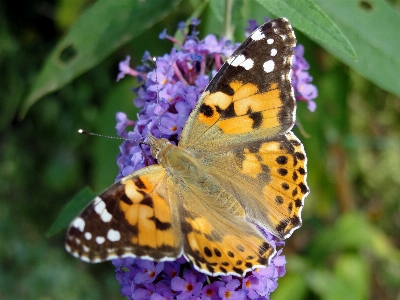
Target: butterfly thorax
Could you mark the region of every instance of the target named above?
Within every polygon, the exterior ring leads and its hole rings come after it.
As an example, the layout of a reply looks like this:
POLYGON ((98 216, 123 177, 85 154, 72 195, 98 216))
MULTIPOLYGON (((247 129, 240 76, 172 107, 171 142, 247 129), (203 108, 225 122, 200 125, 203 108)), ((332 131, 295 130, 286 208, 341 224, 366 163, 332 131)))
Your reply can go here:
POLYGON ((189 151, 181 147, 173 145, 166 139, 162 138, 158 139, 151 135, 148 135, 148 142, 151 148, 151 152, 152 156, 156 159, 159 164, 163 166, 170 175, 179 175, 180 178, 186 178, 190 179, 197 178, 201 177, 205 175, 199 162, 189 151))
MULTIPOLYGON (((204 202, 203 205, 212 206, 214 210, 223 210, 231 213, 236 216, 244 217, 245 213, 243 208, 240 204, 230 193, 226 191, 212 175, 204 171, 205 167, 198 158, 193 155, 189 150, 172 144, 168 140, 161 138, 160 140, 152 136, 148 138, 151 149, 151 153, 164 168, 169 176, 169 178, 173 180, 174 184, 185 190, 190 192, 193 197, 197 196, 207 199, 215 199, 215 203, 218 203, 218 208, 211 203, 204 202)), ((183 204, 187 207, 191 205, 196 205, 195 202, 189 201, 193 203, 186 202, 183 204)))

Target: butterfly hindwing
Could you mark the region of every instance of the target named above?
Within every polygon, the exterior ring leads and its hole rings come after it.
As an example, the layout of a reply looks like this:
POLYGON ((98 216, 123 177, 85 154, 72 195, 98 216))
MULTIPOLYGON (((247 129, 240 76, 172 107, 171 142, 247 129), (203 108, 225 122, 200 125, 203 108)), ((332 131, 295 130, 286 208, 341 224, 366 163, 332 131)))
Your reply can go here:
POLYGON ((304 199, 308 192, 306 181, 306 166, 307 162, 303 146, 291 131, 283 135, 276 136, 267 140, 251 142, 230 147, 221 147, 220 151, 211 153, 203 152, 199 154, 202 158, 206 172, 216 179, 224 190, 240 203, 246 213, 247 219, 268 231, 281 238, 288 238, 294 230, 301 226, 301 213, 304 199))
POLYGON ((291 59, 296 41, 291 25, 286 19, 277 19, 266 23, 255 30, 224 64, 204 92, 190 116, 182 133, 179 145, 186 148, 197 150, 205 149, 210 150, 220 147, 259 139, 284 133, 291 129, 294 123, 295 100, 293 95, 290 77, 291 67, 291 59))
POLYGON ((175 259, 182 254, 182 245, 177 207, 177 201, 172 201, 166 186, 165 169, 159 165, 154 165, 138 171, 124 178, 110 187, 104 192, 93 200, 71 224, 67 236, 66 247, 69 252, 85 261, 98 262, 124 256, 145 257, 158 260, 162 259, 169 260, 175 259))
POLYGON ((195 267, 203 272, 214 276, 227 274, 241 276, 246 272, 254 268, 268 265, 275 252, 274 248, 270 246, 255 225, 246 220, 246 212, 236 199, 226 192, 213 177, 208 176, 203 180, 209 188, 202 189, 198 186, 180 184, 178 193, 183 199, 183 204, 180 208, 180 212, 184 245, 184 253, 187 258, 192 261, 195 267))

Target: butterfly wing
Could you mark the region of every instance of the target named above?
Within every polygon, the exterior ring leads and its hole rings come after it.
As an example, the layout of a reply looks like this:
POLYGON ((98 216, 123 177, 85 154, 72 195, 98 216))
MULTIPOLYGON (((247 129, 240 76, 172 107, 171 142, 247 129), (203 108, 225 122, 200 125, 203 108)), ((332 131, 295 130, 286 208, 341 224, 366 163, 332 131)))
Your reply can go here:
POLYGON ((177 202, 173 200, 173 194, 167 188, 167 178, 163 167, 158 164, 142 169, 122 179, 93 200, 72 222, 67 232, 66 248, 71 254, 85 261, 92 262, 99 262, 125 256, 139 257, 160 260, 173 260, 182 255, 181 229, 179 219, 177 202))
POLYGON ((291 59, 296 41, 291 25, 286 19, 281 18, 265 23, 252 33, 224 64, 202 95, 187 122, 181 136, 179 146, 193 150, 206 150, 211 151, 218 148, 222 145, 228 146, 283 134, 292 128, 294 121, 295 104, 290 77, 291 67, 291 59))
POLYGON ((259 141, 251 142, 245 145, 241 144, 226 151, 207 153, 203 153, 203 159, 205 171, 217 179, 220 185, 239 202, 246 212, 246 218, 280 238, 288 238, 293 231, 301 226, 301 212, 305 198, 309 191, 306 181, 306 169, 307 161, 303 146, 291 131, 284 135, 280 135, 265 141, 259 141))
POLYGON ((301 212, 304 198, 308 193, 306 182, 306 158, 303 146, 290 130, 293 126, 295 115, 295 105, 290 76, 293 51, 296 41, 292 27, 286 19, 277 19, 266 23, 253 32, 228 60, 210 83, 190 116, 182 134, 179 146, 186 148, 204 164, 205 171, 217 179, 224 189, 240 202, 246 213, 248 219, 281 238, 287 238, 296 229, 301 226, 301 212))
POLYGON ((261 234, 254 224, 247 221, 245 212, 237 200, 228 193, 211 177, 205 177, 203 183, 207 186, 191 185, 186 182, 180 185, 178 194, 183 204, 180 208, 181 223, 184 242, 184 255, 190 260, 199 271, 213 276, 224 275, 230 275, 243 276, 247 271, 259 267, 266 267, 276 252, 261 234))

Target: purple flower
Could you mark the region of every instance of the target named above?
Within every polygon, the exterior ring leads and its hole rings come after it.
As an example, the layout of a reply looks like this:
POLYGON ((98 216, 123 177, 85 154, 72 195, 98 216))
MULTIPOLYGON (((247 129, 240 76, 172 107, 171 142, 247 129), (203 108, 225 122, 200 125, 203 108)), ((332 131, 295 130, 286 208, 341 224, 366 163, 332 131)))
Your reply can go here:
POLYGON ((244 290, 240 290, 236 291, 236 290, 240 285, 240 281, 237 279, 230 279, 225 286, 221 286, 219 289, 219 295, 220 299, 227 300, 225 299, 244 300, 246 299, 246 291, 244 290))
POLYGON ((137 260, 137 264, 140 269, 140 272, 135 275, 134 280, 136 284, 150 283, 154 281, 159 273, 163 270, 164 266, 164 263, 155 263, 151 261, 147 260, 137 260))
POLYGON ((172 278, 171 283, 171 288, 180 294, 176 296, 178 300, 183 300, 190 299, 194 296, 198 296, 200 293, 206 276, 202 273, 190 271, 185 271, 182 278, 178 276, 172 278))
POLYGON ((141 73, 136 70, 131 68, 129 65, 131 57, 128 55, 125 60, 119 63, 119 69, 120 71, 118 75, 117 76, 117 81, 118 81, 126 76, 125 75, 137 76, 141 75, 139 74, 141 73))
POLYGON ((117 132, 117 134, 121 136, 122 137, 127 137, 126 128, 126 127, 130 126, 134 126, 136 122, 128 119, 126 114, 122 112, 118 112, 116 116, 117 122, 116 128, 117 132))
MULTIPOLYGON (((153 60, 147 51, 143 57, 143 64, 132 70, 129 65, 129 55, 119 66, 118 80, 127 75, 136 76, 141 86, 134 89, 136 96, 134 103, 141 110, 137 116, 137 121, 131 121, 125 113, 116 113, 117 122, 116 129, 119 136, 127 138, 120 147, 117 163, 120 169, 117 180, 137 170, 155 162, 151 156, 148 147, 140 147, 139 142, 145 140, 147 133, 170 140, 173 144, 178 144, 182 130, 199 97, 210 81, 210 73, 213 77, 230 54, 239 46, 223 39, 218 39, 213 35, 208 35, 202 40, 198 40, 196 28, 200 21, 193 19, 190 25, 190 31, 187 35, 183 32, 184 27, 181 22, 178 29, 182 31, 184 39, 181 43, 163 31, 159 37, 171 40, 175 45, 170 53, 156 59, 156 69, 149 61, 153 60)), ((121 288, 121 293, 130 299, 149 299, 153 300, 168 299, 269 299, 269 295, 277 286, 277 280, 285 274, 285 258, 282 253, 279 249, 268 267, 256 269, 241 277, 228 276, 216 277, 207 276, 199 272, 183 256, 175 261, 156 262, 131 258, 117 259, 113 261, 116 269, 116 276, 121 288)), ((296 46, 293 64, 292 80, 297 101, 306 101, 310 110, 315 109, 316 88, 310 83, 311 78, 308 74, 308 65, 303 56, 304 50, 301 46, 296 46)), ((283 246, 284 242, 277 240, 271 233, 263 232, 269 244, 274 248, 283 246)), ((257 23, 250 23, 250 27, 255 27, 257 23)))
POLYGON ((226 286, 224 285, 226 284, 221 281, 215 281, 210 284, 204 286, 201 292, 202 298, 202 299, 213 300, 220 300, 219 291, 221 287, 226 286))
POLYGON ((316 108, 316 104, 313 100, 317 97, 318 93, 315 85, 311 84, 312 78, 308 72, 309 66, 308 62, 304 59, 304 46, 300 44, 293 48, 295 50, 292 63, 293 63, 292 70, 292 84, 295 92, 295 96, 298 101, 306 101, 309 110, 313 112, 316 108))

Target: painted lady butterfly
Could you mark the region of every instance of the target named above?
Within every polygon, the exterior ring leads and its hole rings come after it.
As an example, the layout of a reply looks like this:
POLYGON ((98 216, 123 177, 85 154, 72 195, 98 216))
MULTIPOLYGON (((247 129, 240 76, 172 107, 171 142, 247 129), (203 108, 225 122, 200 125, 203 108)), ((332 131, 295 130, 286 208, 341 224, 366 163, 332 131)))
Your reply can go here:
POLYGON ((304 200, 309 191, 306 182, 306 156, 302 144, 290 130, 294 126, 296 105, 290 78, 292 57, 296 39, 290 23, 282 18, 265 23, 253 32, 223 65, 199 99, 184 128, 178 146, 172 145, 168 140, 148 135, 147 141, 158 164, 141 169, 115 183, 93 200, 71 224, 68 231, 66 249, 73 255, 87 262, 99 262, 115 258, 130 256, 160 261, 174 260, 184 254, 199 271, 212 275, 233 274, 243 276, 248 270, 268 265, 275 252, 258 228, 265 229, 281 239, 289 237, 293 231, 301 226, 301 212, 304 200))

